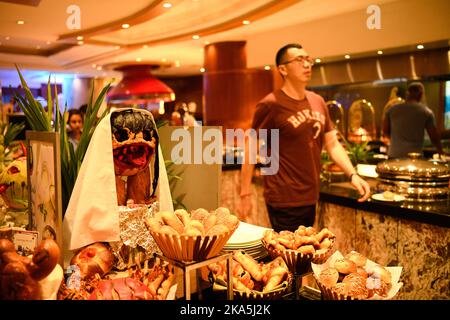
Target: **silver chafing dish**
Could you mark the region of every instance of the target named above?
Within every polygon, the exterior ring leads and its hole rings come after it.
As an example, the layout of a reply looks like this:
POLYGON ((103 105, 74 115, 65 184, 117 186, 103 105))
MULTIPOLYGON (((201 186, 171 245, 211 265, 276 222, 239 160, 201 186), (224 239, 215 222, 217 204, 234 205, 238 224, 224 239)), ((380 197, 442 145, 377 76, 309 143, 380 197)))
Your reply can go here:
POLYGON ((408 159, 396 159, 384 161, 377 164, 376 171, 378 175, 378 189, 382 191, 390 191, 405 196, 407 201, 422 202, 431 202, 435 201, 448 200, 450 195, 449 183, 450 179, 450 166, 434 162, 420 159, 420 154, 416 153, 410 153, 408 159))

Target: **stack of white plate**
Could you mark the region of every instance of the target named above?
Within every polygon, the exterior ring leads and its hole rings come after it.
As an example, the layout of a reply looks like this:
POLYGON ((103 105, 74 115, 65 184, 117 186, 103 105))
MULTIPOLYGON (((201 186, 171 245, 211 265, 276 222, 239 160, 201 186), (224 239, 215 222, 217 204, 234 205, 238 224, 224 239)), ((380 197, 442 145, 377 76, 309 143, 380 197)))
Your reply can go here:
POLYGON ((266 257, 268 254, 267 250, 264 247, 261 240, 266 230, 271 230, 271 229, 250 224, 244 222, 240 222, 238 227, 226 244, 222 250, 227 251, 241 250, 245 252, 257 260, 260 260, 266 257))

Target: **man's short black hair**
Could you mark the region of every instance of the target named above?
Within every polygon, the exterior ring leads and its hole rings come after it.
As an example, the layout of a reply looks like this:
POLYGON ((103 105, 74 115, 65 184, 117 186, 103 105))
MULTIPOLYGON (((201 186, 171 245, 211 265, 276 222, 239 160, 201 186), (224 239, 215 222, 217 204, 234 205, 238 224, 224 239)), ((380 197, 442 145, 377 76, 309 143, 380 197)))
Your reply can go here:
POLYGON ((302 49, 302 47, 300 44, 296 43, 292 43, 288 44, 279 49, 276 55, 276 65, 279 66, 284 61, 286 53, 288 49, 293 48, 302 49))
POLYGON ((413 82, 409 84, 407 90, 407 98, 413 100, 420 101, 424 92, 424 87, 422 83, 418 82, 413 82))

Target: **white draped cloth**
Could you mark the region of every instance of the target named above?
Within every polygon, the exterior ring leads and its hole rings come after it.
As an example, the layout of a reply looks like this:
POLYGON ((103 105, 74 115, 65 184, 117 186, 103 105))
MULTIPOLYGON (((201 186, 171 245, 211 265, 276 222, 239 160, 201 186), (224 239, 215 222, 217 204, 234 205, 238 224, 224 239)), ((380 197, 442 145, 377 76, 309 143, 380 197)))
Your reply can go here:
MULTIPOLYGON (((117 200, 112 144, 112 138, 110 118, 113 111, 100 121, 92 137, 78 175, 75 184, 63 221, 63 236, 65 256, 67 258, 71 251, 85 246, 95 242, 111 242, 120 240, 119 215, 119 208, 117 200)), ((159 162, 159 179, 156 193, 161 211, 173 211, 173 206, 167 174, 161 149, 158 144, 159 162)), ((140 109, 133 109, 145 113, 152 114, 148 111, 140 109)), ((149 165, 153 174, 152 160, 149 165)), ((128 109, 119 109, 123 111, 128 109)))

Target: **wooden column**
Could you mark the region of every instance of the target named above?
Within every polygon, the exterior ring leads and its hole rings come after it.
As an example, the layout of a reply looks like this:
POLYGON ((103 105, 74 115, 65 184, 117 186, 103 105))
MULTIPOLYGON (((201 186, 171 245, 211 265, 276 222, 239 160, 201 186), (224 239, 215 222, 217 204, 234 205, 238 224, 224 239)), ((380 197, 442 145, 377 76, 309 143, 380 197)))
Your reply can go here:
POLYGON ((203 81, 204 100, 203 109, 204 124, 209 126, 216 125, 223 126, 224 131, 228 128, 241 128, 245 129, 250 128, 254 111, 258 101, 271 92, 273 88, 273 76, 271 71, 267 71, 262 68, 255 68, 251 69, 247 68, 246 57, 246 45, 245 41, 233 41, 227 42, 212 43, 206 46, 204 52, 204 63, 206 70, 204 74, 203 81))

